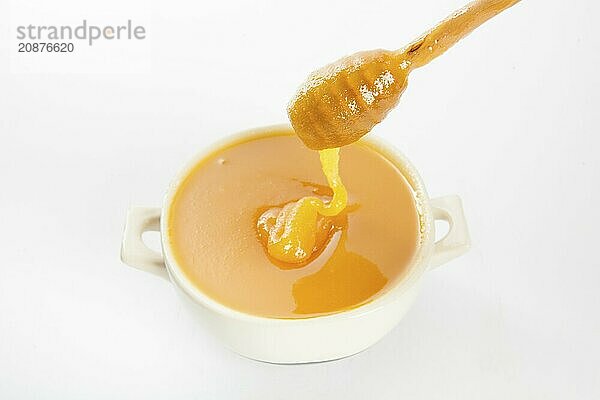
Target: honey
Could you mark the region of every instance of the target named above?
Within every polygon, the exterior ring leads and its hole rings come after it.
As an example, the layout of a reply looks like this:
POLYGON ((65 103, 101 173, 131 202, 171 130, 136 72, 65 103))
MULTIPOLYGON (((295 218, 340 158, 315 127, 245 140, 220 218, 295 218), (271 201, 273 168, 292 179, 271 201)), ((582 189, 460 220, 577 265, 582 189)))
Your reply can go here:
POLYGON ((412 43, 397 51, 376 50, 360 52, 343 58, 312 73, 298 91, 288 107, 288 116, 297 134, 309 148, 320 150, 323 169, 328 179, 335 178, 334 197, 327 206, 322 200, 312 197, 308 197, 280 208, 268 210, 259 220, 259 229, 266 237, 266 246, 271 256, 285 263, 300 265, 318 253, 326 241, 329 224, 321 217, 335 215, 342 211, 346 192, 340 180, 335 165, 340 147, 354 142, 367 133, 397 104, 406 87, 409 73, 414 69, 425 65, 440 55, 478 26, 503 10, 515 4, 519 0, 476 0, 452 15, 412 43))
POLYGON ((284 263, 290 264, 289 268, 298 267, 312 258, 314 254, 321 251, 329 238, 334 226, 330 218, 340 214, 346 207, 348 195, 339 175, 339 148, 319 150, 321 165, 329 186, 333 190, 333 195, 329 201, 313 196, 305 197, 295 202, 289 203, 281 207, 271 208, 264 212, 258 220, 258 230, 270 256, 284 263))
POLYGON ((413 42, 397 51, 380 50, 364 51, 343 58, 312 73, 298 91, 288 106, 288 116, 297 134, 309 148, 317 150, 344 146, 357 140, 368 132, 385 117, 398 102, 407 85, 409 72, 427 64, 439 56, 481 24, 518 2, 520 0, 476 0, 457 11, 413 42))
POLYGON ((249 314, 279 318, 303 318, 329 314, 357 307, 374 299, 387 291, 406 274, 420 242, 420 224, 413 189, 396 165, 370 145, 360 142, 344 147, 339 162, 339 173, 348 189, 346 207, 336 215, 318 217, 316 246, 321 248, 301 264, 286 263, 271 257, 264 245, 264 238, 257 229, 257 221, 268 210, 311 197, 321 199, 332 215, 339 211, 331 185, 336 186, 324 176, 318 153, 306 148, 290 129, 278 129, 242 140, 215 151, 196 165, 180 183, 168 212, 168 237, 175 259, 188 279, 200 290, 221 304, 249 314))
POLYGON ((200 289, 221 303, 247 313, 279 318, 300 318, 328 314, 356 307, 376 298, 404 275, 418 245, 419 221, 412 189, 395 165, 369 146, 355 142, 378 124, 397 103, 406 86, 409 73, 433 60, 481 24, 512 5, 519 0, 476 0, 452 15, 415 41, 397 51, 377 50, 362 52, 341 59, 313 73, 298 91, 288 107, 288 115, 295 132, 302 142, 289 131, 281 131, 239 142, 216 152, 195 167, 178 190, 170 211, 169 236, 177 260, 188 277, 200 289), (316 153, 308 149, 319 150, 319 161, 314 158, 316 153), (342 175, 350 190, 340 180, 342 175), (343 145, 344 157, 339 155, 343 145))

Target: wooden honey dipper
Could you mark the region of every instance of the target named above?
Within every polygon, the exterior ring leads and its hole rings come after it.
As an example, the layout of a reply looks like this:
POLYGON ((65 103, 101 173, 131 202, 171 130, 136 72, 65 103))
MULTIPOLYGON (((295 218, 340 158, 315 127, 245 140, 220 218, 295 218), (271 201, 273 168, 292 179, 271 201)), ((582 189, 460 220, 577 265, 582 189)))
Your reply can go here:
POLYGON ((459 40, 489 19, 518 2, 520 0, 476 0, 453 14, 403 49, 395 51, 377 50, 360 52, 343 58, 312 73, 293 98, 288 107, 289 118, 295 131, 307 147, 316 150, 339 147, 355 142, 378 124, 397 103, 407 84, 407 76, 413 69, 423 66, 442 54, 459 40))

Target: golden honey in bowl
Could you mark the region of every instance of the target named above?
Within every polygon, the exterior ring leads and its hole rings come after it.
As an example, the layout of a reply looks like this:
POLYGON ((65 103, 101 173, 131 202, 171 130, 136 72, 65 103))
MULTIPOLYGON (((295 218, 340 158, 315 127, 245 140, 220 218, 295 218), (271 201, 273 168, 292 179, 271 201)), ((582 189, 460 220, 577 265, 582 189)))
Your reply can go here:
POLYGON ((413 189, 396 165, 369 144, 359 142, 343 147, 338 169, 347 189, 347 206, 339 214, 331 216, 316 215, 315 251, 300 263, 289 263, 273 257, 268 250, 268 230, 261 230, 260 217, 268 219, 270 209, 277 217, 277 210, 305 198, 318 198, 328 205, 334 194, 321 168, 319 154, 306 148, 290 129, 280 129, 246 138, 217 150, 199 162, 180 183, 168 213, 168 237, 175 259, 188 279, 200 290, 221 304, 248 314, 277 318, 303 318, 329 314, 357 307, 370 301, 389 290, 406 272, 416 252, 420 239, 420 223, 413 189))

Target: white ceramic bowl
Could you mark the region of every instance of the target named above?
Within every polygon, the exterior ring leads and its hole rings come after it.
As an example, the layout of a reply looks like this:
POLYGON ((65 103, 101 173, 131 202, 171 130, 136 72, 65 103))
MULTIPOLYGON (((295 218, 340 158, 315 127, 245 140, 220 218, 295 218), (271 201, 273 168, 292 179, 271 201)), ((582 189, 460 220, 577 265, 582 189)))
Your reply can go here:
POLYGON ((405 157, 399 152, 371 137, 363 140, 397 165, 416 193, 417 206, 421 220, 421 243, 405 277, 389 290, 374 300, 357 308, 330 315, 299 319, 281 319, 262 317, 244 313, 222 305, 203 293, 187 279, 173 256, 168 237, 168 226, 170 206, 179 185, 197 163, 217 150, 244 137, 260 136, 275 129, 292 129, 288 126, 272 126, 243 132, 217 144, 198 155, 179 174, 168 189, 162 208, 133 207, 128 211, 121 252, 122 261, 131 266, 160 276, 172 282, 181 294, 192 314, 204 320, 204 325, 211 330, 230 348, 241 355, 258 360, 276 363, 304 363, 331 360, 353 355, 376 343, 400 321, 413 301, 424 273, 431 268, 442 264, 466 252, 470 242, 460 199, 456 195, 429 199, 418 173, 405 157), (161 235, 162 255, 150 249, 142 242, 142 234, 146 231, 159 231, 161 235), (449 224, 449 232, 435 243, 435 220, 446 220, 449 224))

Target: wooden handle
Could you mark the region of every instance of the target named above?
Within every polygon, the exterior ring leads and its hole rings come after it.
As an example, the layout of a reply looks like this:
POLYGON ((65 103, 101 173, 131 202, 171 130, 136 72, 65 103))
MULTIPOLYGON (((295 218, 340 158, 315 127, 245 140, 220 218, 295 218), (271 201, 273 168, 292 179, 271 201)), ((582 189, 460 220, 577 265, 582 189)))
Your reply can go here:
POLYGON ((476 28, 491 18, 520 1, 521 0, 476 0, 454 13, 422 36, 401 50, 399 52, 408 63, 411 69, 417 68, 423 66, 442 54, 459 40, 467 35, 476 28))

